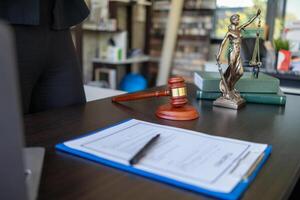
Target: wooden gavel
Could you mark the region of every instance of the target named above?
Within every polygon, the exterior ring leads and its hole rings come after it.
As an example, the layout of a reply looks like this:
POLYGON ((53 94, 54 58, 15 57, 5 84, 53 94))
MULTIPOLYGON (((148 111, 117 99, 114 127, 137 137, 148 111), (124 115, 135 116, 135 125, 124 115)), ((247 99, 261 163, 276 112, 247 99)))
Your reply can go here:
POLYGON ((140 92, 129 94, 122 95, 112 98, 112 102, 120 102, 129 101, 148 98, 153 97, 170 96, 170 103, 159 107, 156 112, 156 115, 161 118, 173 120, 190 120, 195 119, 199 117, 198 113, 195 108, 186 104, 188 103, 186 85, 184 79, 181 77, 173 77, 168 80, 168 89, 160 91, 146 92, 140 92))
POLYGON ((111 100, 114 102, 118 102, 129 101, 154 97, 170 96, 171 98, 171 102, 172 106, 176 107, 180 107, 184 105, 188 102, 187 97, 186 89, 186 85, 183 78, 181 77, 173 77, 168 80, 168 83, 169 87, 167 90, 148 92, 140 92, 129 94, 127 94, 115 97, 111 100))

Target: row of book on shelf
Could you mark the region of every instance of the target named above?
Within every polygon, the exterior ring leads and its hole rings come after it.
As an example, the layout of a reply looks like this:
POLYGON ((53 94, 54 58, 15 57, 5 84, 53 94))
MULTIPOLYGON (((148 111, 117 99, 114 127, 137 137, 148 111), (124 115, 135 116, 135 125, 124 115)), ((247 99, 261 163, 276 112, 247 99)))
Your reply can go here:
MULTIPOLYGON (((245 102, 254 103, 270 104, 279 105, 285 105, 286 101, 286 97, 279 87, 280 83, 279 79, 265 74, 260 72, 258 79, 253 78, 252 73, 249 72, 245 72, 241 79, 240 79, 236 85, 236 89, 240 92, 241 96, 247 101, 245 102)), ((220 78, 220 74, 217 72, 208 72, 203 71, 199 72, 194 72, 194 84, 198 87, 197 94, 197 98, 200 99, 210 100, 214 100, 221 96, 222 94, 219 89, 220 78)))

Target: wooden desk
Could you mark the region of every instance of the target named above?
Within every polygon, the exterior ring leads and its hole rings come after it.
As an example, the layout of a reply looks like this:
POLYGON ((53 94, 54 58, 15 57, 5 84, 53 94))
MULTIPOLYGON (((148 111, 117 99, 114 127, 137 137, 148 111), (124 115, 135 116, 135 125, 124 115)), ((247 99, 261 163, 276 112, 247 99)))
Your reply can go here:
POLYGON ((198 120, 183 122, 170 121, 159 119, 154 116, 154 108, 169 100, 166 98, 143 100, 127 103, 123 105, 112 104, 109 98, 97 101, 90 102, 83 106, 78 106, 26 116, 25 121, 27 134, 26 139, 28 146, 43 146, 47 147, 39 195, 40 199, 122 199, 132 200, 137 199, 181 199, 192 200, 209 198, 201 195, 115 169, 58 151, 53 148, 55 144, 80 136, 90 131, 107 126, 128 118, 132 118, 199 131, 215 135, 246 140, 256 142, 267 143, 273 145, 273 153, 245 194, 243 198, 251 200, 258 199, 285 199, 289 196, 300 175, 300 97, 288 95, 287 105, 283 107, 269 105, 249 104, 243 109, 237 112, 228 109, 213 107, 211 101, 205 101, 197 102, 195 98, 195 87, 188 84, 188 91, 190 95, 192 104, 198 107, 201 115, 198 120))

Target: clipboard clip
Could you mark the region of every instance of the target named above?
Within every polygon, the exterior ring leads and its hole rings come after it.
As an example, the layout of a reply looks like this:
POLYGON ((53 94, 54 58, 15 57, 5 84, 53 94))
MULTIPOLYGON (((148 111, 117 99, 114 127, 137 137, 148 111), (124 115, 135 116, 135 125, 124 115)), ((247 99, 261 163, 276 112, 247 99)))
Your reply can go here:
POLYGON ((259 164, 262 160, 265 154, 266 153, 262 153, 255 161, 253 164, 248 170, 242 178, 243 180, 247 181, 249 177, 250 175, 251 177, 251 175, 258 166, 259 164))
MULTIPOLYGON (((246 172, 242 177, 243 180, 246 181, 247 181, 249 177, 254 171, 257 167, 258 165, 262 160, 265 154, 263 152, 255 161, 246 172)), ((229 173, 231 174, 238 168, 242 161, 246 159, 249 156, 251 152, 249 150, 243 157, 239 159, 235 166, 233 167, 229 173)))

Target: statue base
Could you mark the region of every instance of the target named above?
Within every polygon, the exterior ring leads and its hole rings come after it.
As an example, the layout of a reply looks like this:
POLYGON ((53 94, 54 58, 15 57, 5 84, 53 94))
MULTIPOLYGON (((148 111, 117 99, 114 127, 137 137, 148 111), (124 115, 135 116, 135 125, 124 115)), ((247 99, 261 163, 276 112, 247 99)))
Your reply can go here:
POLYGON ((216 106, 228 108, 237 110, 245 106, 246 105, 246 101, 242 98, 241 97, 237 99, 229 99, 223 96, 220 97, 213 102, 213 105, 216 106))

